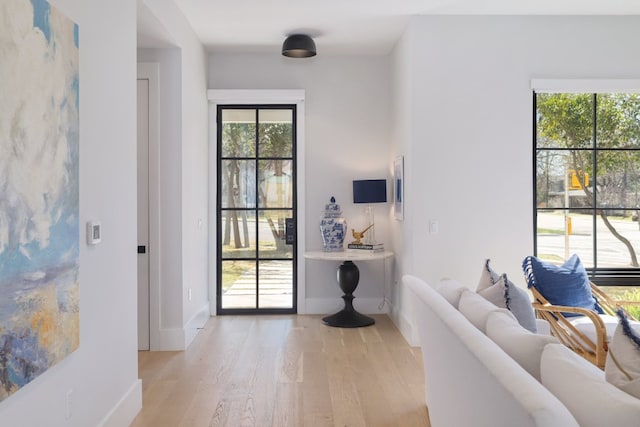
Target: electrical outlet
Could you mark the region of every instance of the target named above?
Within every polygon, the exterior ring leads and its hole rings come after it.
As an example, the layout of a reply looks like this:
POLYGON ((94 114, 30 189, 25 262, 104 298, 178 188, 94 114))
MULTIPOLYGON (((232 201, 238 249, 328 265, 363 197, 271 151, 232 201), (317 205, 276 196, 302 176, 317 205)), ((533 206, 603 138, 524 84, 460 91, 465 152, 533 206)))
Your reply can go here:
POLYGON ((65 412, 65 417, 68 421, 72 416, 73 390, 69 389, 66 394, 66 398, 65 407, 66 405, 65 412))

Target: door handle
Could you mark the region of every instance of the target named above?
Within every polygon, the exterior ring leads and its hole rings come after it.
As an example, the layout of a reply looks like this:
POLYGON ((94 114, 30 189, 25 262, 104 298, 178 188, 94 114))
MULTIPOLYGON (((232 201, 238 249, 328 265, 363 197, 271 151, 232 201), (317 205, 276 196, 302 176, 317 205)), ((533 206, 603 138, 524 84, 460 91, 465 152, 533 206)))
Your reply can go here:
POLYGON ((140 254, 145 254, 146 252, 146 246, 142 245, 139 245, 137 248, 137 253, 140 254))
POLYGON ((285 221, 285 244, 292 245, 294 242, 295 233, 294 224, 293 218, 286 218, 285 221))

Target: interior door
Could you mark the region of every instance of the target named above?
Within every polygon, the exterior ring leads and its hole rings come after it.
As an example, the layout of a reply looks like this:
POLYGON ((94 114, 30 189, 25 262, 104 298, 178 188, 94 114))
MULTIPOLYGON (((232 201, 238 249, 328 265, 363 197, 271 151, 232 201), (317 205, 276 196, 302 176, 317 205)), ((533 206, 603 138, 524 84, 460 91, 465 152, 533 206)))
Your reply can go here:
POLYGON ((150 322, 149 291, 150 281, 149 258, 149 127, 149 79, 137 79, 137 126, 138 130, 137 139, 137 198, 138 278, 138 350, 150 350, 150 322))
POLYGON ((219 314, 268 312, 275 313, 296 313, 297 288, 296 283, 296 160, 296 105, 219 105, 217 109, 218 182, 217 197, 217 310, 219 314))

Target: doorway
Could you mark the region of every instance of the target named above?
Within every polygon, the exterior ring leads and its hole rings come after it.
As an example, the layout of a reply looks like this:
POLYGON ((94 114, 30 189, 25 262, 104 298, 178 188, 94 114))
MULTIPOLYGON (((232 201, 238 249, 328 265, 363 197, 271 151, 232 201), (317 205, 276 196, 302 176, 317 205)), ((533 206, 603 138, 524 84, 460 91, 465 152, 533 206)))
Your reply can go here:
POLYGON ((232 105, 216 105, 217 172, 216 213, 217 222, 216 245, 217 260, 216 301, 218 314, 297 313, 297 186, 296 143, 297 109, 295 104, 236 104, 232 105))
POLYGON ((138 63, 137 78, 137 164, 138 174, 137 178, 138 232, 137 238, 138 276, 138 350, 160 350, 159 291, 159 267, 160 263, 158 246, 159 226, 159 148, 159 63, 138 63))

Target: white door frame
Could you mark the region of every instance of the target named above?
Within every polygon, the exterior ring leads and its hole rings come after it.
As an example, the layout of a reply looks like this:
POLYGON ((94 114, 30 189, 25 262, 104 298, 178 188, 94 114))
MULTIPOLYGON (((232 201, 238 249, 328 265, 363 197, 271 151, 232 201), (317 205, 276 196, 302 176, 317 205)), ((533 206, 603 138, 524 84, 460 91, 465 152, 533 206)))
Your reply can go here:
MULTIPOLYGON (((296 214, 297 228, 297 251, 296 255, 297 265, 297 314, 306 314, 306 305, 304 256, 305 240, 305 192, 304 133, 305 112, 304 108, 305 96, 305 90, 221 90, 214 89, 206 91, 210 105, 209 112, 209 217, 209 224, 217 224, 216 213, 216 197, 217 157, 216 140, 217 134, 216 117, 217 105, 222 104, 228 105, 239 104, 295 104, 297 113, 296 134, 296 154, 297 210, 296 214)), ((216 263, 209 261, 209 281, 210 311, 211 315, 216 315, 217 298, 216 285, 216 263)), ((217 256, 217 249, 216 234, 209 229, 209 260, 215 260, 217 256)))
POLYGON ((137 182, 137 243, 138 247, 137 260, 137 279, 138 337, 138 351, 150 350, 149 282, 149 254, 148 250, 140 251, 140 248, 149 248, 149 199, 148 195, 149 189, 149 156, 148 152, 149 146, 149 79, 137 79, 137 86, 137 182))
POLYGON ((160 207, 159 176, 159 82, 160 67, 158 62, 139 62, 137 66, 137 78, 149 80, 149 221, 149 244, 147 249, 149 256, 149 305, 150 351, 160 350, 160 272, 160 207))

